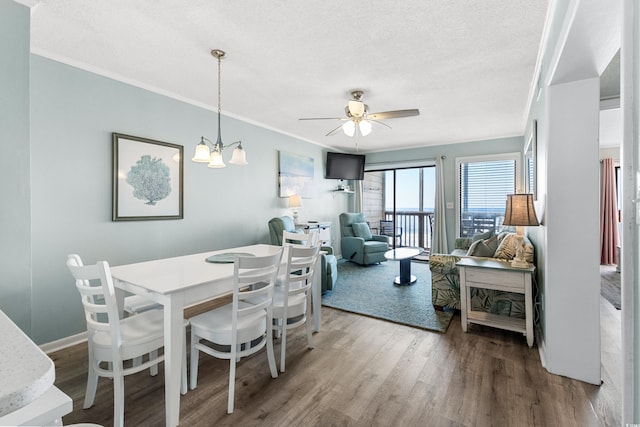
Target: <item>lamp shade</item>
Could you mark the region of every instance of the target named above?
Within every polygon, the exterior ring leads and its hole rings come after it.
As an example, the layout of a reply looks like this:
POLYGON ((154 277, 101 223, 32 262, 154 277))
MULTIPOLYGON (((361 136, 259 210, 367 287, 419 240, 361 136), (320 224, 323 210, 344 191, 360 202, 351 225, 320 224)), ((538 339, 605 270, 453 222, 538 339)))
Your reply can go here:
POLYGON ((371 122, 367 120, 361 120, 359 123, 359 128, 362 135, 362 136, 366 136, 371 132, 372 128, 371 122))
POLYGON ((289 197, 288 202, 288 207, 291 208, 298 208, 302 207, 301 198, 301 196, 297 195, 293 195, 289 197))
POLYGON ((350 120, 345 122, 342 126, 343 131, 347 136, 352 137, 354 136, 355 132, 355 122, 354 122, 350 120))
POLYGON ((507 200, 504 220, 502 225, 515 226, 538 226, 539 224, 534 207, 532 194, 512 194, 507 196, 507 200))
POLYGON ((364 115, 365 109, 365 105, 363 102, 355 100, 349 100, 348 103, 348 110, 351 115, 355 117, 361 117, 364 115))

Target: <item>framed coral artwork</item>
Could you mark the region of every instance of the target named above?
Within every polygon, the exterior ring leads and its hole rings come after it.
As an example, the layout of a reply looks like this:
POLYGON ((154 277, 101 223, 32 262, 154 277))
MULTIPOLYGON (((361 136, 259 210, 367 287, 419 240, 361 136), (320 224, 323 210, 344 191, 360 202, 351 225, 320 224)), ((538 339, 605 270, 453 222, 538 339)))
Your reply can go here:
POLYGON ((112 221, 120 221, 179 219, 183 219, 183 146, 154 140, 116 133, 112 133, 113 155, 113 176, 112 221))

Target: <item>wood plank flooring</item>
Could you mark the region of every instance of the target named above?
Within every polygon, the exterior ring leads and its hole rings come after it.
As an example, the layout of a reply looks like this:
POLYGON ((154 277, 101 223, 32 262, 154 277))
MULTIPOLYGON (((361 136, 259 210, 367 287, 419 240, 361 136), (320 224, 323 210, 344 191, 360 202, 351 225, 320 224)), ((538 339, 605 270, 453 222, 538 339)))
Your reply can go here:
MULTIPOLYGON (((446 334, 430 332, 323 307, 323 332, 314 335, 315 348, 308 351, 303 327, 292 331, 288 337, 287 370, 276 379, 270 379, 266 355, 262 352, 241 361, 237 368, 235 412, 227 416, 228 362, 201 355, 197 388, 181 398, 181 425, 194 426, 496 426, 621 426, 620 313, 601 298, 603 383, 597 386, 549 374, 541 365, 537 348, 528 348, 524 337, 520 334, 474 325, 465 333, 461 330, 460 317, 456 314, 446 334)), ((95 406, 87 410, 82 409, 86 379, 87 359, 86 344, 82 344, 50 354, 56 365, 56 385, 74 399, 74 411, 63 419, 63 423, 91 422, 109 426, 113 424, 112 413, 113 390, 110 380, 100 378, 95 406)), ((131 426, 164 426, 164 377, 162 368, 155 378, 144 372, 125 378, 125 424, 131 426)), ((276 341, 276 359, 280 352, 276 341)))

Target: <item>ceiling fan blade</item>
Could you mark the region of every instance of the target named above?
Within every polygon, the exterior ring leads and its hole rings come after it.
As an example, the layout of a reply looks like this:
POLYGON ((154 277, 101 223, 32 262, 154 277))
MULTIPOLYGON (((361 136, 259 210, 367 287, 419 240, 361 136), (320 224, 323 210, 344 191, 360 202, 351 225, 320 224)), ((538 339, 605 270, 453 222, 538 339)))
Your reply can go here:
POLYGON ((331 136, 335 134, 342 128, 342 124, 337 127, 333 129, 324 136, 331 136))
POLYGON ((393 129, 389 125, 383 122, 382 121, 369 119, 369 121, 373 122, 374 123, 382 125, 390 129, 393 129))
POLYGON ((399 118, 417 116, 419 115, 419 109, 408 109, 406 110, 400 110, 381 112, 375 113, 371 113, 366 116, 367 119, 373 120, 377 120, 399 118))
POLYGON ((326 117, 322 118, 300 118, 297 120, 349 120, 348 118, 344 117, 326 117))

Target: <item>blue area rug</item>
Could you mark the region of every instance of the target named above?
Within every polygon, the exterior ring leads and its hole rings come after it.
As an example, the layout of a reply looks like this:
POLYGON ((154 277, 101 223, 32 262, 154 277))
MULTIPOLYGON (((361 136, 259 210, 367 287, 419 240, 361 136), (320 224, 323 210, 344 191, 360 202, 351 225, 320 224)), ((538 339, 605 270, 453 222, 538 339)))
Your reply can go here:
POLYGON ((392 283, 395 277, 399 275, 399 263, 390 261, 367 266, 362 266, 341 260, 338 264, 338 277, 336 287, 322 296, 322 305, 346 311, 365 315, 414 327, 445 333, 453 315, 453 311, 435 311, 431 301, 431 277, 428 263, 412 262, 412 273, 419 279, 411 286, 397 286, 392 283))

